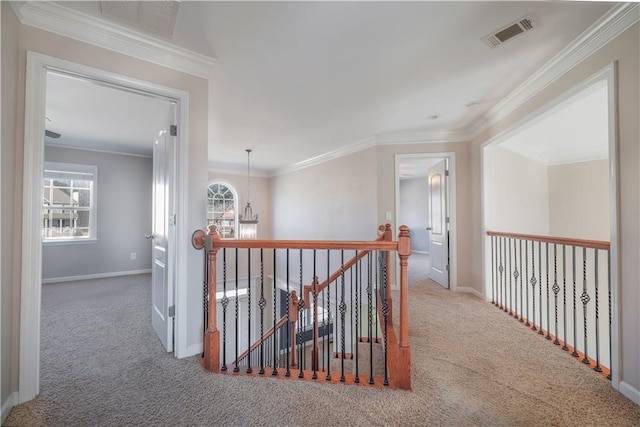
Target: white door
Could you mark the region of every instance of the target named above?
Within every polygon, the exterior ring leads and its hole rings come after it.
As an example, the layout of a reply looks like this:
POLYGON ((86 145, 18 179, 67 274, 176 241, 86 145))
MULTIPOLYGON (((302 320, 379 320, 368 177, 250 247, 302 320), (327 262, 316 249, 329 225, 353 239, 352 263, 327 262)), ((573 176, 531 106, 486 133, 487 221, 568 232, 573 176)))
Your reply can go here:
POLYGON ((448 241, 449 237, 448 222, 447 184, 446 165, 446 160, 442 160, 435 165, 429 168, 428 173, 429 221, 429 227, 427 228, 430 245, 431 267, 430 278, 442 286, 448 288, 449 286, 449 260, 448 241))
POLYGON ((175 226, 174 207, 174 193, 171 185, 174 172, 176 137, 171 135, 171 126, 175 121, 175 105, 171 104, 166 123, 167 127, 159 132, 153 148, 153 176, 152 233, 146 237, 152 239, 152 325, 163 345, 168 352, 173 351, 174 337, 174 326, 173 322, 175 314, 174 297, 173 264, 169 259, 175 255, 170 252, 175 250, 174 239, 175 226))

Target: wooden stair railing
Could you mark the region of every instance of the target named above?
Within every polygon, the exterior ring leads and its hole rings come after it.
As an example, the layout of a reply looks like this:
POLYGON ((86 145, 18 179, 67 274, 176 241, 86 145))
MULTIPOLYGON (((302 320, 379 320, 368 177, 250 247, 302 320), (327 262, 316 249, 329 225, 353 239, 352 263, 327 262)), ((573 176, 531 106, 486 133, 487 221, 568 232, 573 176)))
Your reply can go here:
MULTIPOLYGON (((214 372, 220 372, 220 332, 217 328, 216 319, 217 252, 222 248, 270 249, 277 250, 307 250, 326 250, 357 251, 357 255, 342 265, 341 268, 320 284, 315 277, 313 284, 304 286, 306 302, 325 289, 347 269, 353 267, 371 251, 387 252, 385 271, 391 273, 391 252, 397 252, 400 260, 400 302, 399 337, 396 342, 391 313, 391 297, 390 286, 385 286, 386 300, 387 304, 385 308, 387 321, 382 327, 391 331, 385 335, 389 353, 389 360, 387 364, 390 370, 389 378, 392 388, 411 389, 411 362, 408 332, 408 287, 407 262, 410 255, 410 239, 408 226, 401 226, 397 241, 393 241, 390 225, 378 227, 382 233, 373 241, 309 241, 287 240, 280 241, 268 240, 222 240, 218 234, 215 225, 209 226, 208 234, 198 229, 192 236, 192 244, 197 249, 205 249, 207 263, 205 287, 206 291, 205 307, 207 312, 204 339, 202 363, 205 369, 214 372)), ((297 318, 299 307, 310 308, 308 303, 299 305, 293 302, 295 296, 292 291, 290 313, 287 319, 283 317, 266 333, 252 344, 246 354, 236 359, 237 364, 269 336, 273 335, 278 328, 283 326, 287 320, 297 318)), ((294 366, 296 350, 291 350, 294 366)), ((314 325, 319 325, 316 311, 314 325)), ((294 346, 297 340, 292 336, 291 342, 294 346)), ((344 382, 344 371, 339 381, 344 382)), ((305 377, 300 370, 298 378, 305 377)), ((358 383, 357 374, 353 382, 358 383)), ((315 340, 319 336, 315 330, 315 340)), ((296 328, 292 327, 293 335, 296 328)), ((313 379, 317 378, 314 371, 313 379)), ((354 375, 347 375, 349 379, 354 375)))

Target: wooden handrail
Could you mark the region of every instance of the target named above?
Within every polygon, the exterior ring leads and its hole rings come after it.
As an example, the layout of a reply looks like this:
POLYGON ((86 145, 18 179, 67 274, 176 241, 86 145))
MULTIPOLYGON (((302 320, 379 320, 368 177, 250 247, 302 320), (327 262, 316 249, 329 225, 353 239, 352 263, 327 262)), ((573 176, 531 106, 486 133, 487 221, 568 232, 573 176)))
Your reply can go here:
POLYGON ((288 316, 286 313, 282 318, 277 321, 276 325, 267 330, 262 336, 262 337, 257 339, 250 347, 250 348, 242 353, 238 357, 232 364, 236 365, 245 358, 262 343, 271 336, 281 327, 288 321, 288 316))
POLYGON ((494 236, 512 238, 550 243, 590 248, 607 250, 610 249, 610 242, 605 241, 589 240, 569 238, 548 236, 513 233, 493 231, 487 231, 487 236, 494 236))

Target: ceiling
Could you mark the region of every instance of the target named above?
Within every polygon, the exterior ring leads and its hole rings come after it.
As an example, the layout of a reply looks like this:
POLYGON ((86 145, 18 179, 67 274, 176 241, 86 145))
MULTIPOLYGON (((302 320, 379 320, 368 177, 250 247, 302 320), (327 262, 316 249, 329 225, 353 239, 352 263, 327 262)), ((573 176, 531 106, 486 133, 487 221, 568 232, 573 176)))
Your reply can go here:
MULTIPOLYGON (((253 148, 252 165, 268 174, 299 163, 375 140, 393 141, 396 135, 433 135, 444 140, 454 140, 456 135, 468 136, 472 128, 501 100, 555 56, 616 4, 607 2, 481 2, 242 2, 180 1, 172 38, 156 36, 160 40, 215 58, 209 81, 209 160, 212 168, 243 171, 246 160, 245 148, 253 148), (528 14, 536 16, 539 26, 491 50, 481 38, 528 14)), ((64 6, 101 19, 100 2, 57 2, 64 6)), ((100 135, 86 135, 85 139, 107 138, 104 132, 100 135)), ((135 121, 143 115, 139 109, 135 121)))

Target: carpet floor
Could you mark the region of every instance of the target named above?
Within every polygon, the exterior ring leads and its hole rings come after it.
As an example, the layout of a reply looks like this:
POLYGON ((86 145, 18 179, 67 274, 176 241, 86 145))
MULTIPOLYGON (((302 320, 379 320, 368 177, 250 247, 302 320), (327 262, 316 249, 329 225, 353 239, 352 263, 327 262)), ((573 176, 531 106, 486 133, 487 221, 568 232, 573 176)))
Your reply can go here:
POLYGON ((202 369, 195 357, 178 360, 165 352, 150 326, 150 281, 147 275, 47 285, 43 286, 41 395, 32 401, 16 406, 4 422, 8 426, 409 426, 640 426, 640 408, 613 389, 608 381, 488 303, 469 295, 452 293, 413 272, 410 290, 410 338, 412 349, 412 391, 398 391, 307 381, 298 381, 211 374, 202 369))

